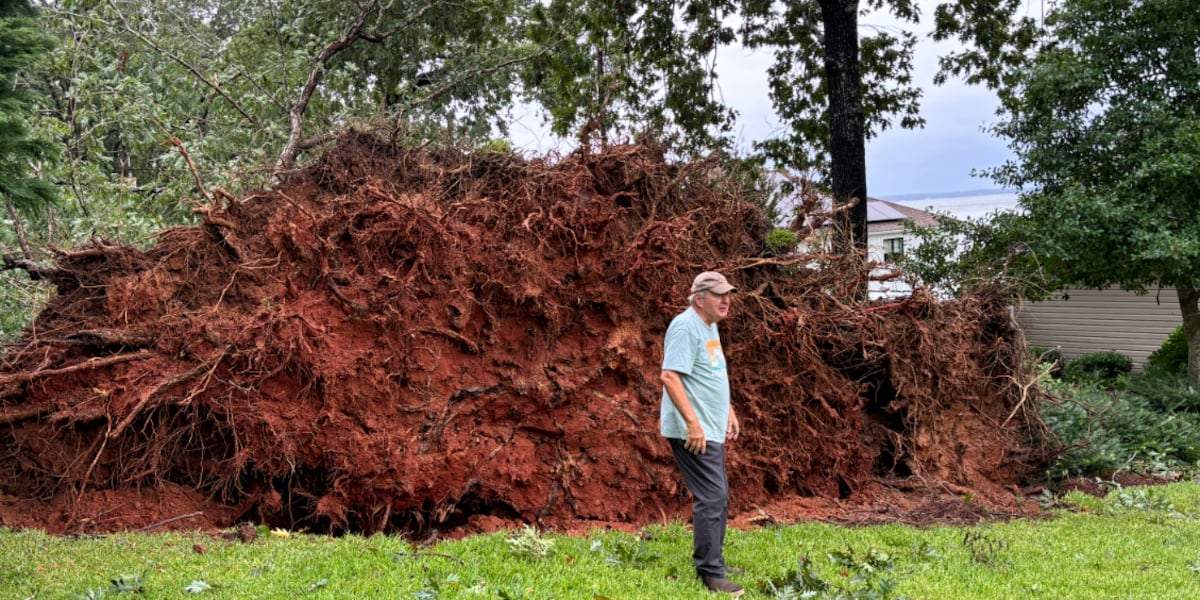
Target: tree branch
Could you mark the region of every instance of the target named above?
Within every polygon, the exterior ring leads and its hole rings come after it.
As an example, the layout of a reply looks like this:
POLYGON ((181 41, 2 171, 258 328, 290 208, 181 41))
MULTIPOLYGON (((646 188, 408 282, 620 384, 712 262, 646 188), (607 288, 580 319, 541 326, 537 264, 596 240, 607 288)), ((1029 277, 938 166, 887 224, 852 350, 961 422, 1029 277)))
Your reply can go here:
POLYGON ((25 270, 32 280, 41 280, 54 282, 64 275, 64 271, 54 267, 40 264, 30 259, 22 258, 15 254, 4 254, 0 259, 0 270, 12 270, 16 269, 25 270))
MULTIPOLYGON (((11 198, 8 194, 3 194, 6 209, 13 224, 18 240, 20 246, 25 259, 30 260, 33 256, 21 218, 11 198)), ((6 255, 5 260, 6 269, 8 262, 8 258, 6 255)))
POLYGON ((425 96, 407 104, 405 111, 419 105, 429 103, 452 92, 454 88, 463 83, 481 75, 494 72, 510 66, 525 62, 548 52, 551 48, 547 46, 535 53, 528 55, 509 59, 490 66, 465 71, 459 76, 425 96))
POLYGON ((260 132, 265 132, 265 128, 245 111, 235 100, 216 83, 207 78, 200 70, 177 55, 169 51, 129 25, 120 9, 110 0, 108 4, 116 12, 120 19, 122 28, 136 37, 144 43, 172 60, 191 73, 197 78, 220 95, 248 122, 260 132))
POLYGON ((360 36, 366 20, 371 10, 378 4, 378 0, 371 0, 362 6, 358 14, 341 37, 327 45, 318 55, 298 98, 289 111, 290 123, 290 131, 289 138, 275 165, 274 171, 275 175, 292 167, 299 152, 302 137, 303 117, 312 96, 323 75, 326 64, 334 55, 348 47, 360 36))

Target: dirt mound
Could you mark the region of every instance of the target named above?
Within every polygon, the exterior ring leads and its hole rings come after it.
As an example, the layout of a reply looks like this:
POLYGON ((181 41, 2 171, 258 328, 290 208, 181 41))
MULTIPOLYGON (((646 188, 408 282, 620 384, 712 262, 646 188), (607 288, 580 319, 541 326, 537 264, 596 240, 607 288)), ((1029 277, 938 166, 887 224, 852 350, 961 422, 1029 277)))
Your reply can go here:
POLYGON ((744 437, 729 447, 733 513, 747 515, 795 498, 869 505, 881 488, 918 496, 957 494, 1000 505, 1036 461, 1015 375, 1020 368, 1021 339, 1000 296, 985 294, 940 303, 924 292, 900 301, 864 305, 850 302, 863 270, 828 257, 771 258, 761 241, 771 225, 712 162, 671 163, 654 147, 627 146, 550 161, 448 149, 411 149, 357 132, 278 187, 204 209, 202 225, 165 230, 148 251, 98 241, 35 273, 56 283, 59 295, 4 357, 0 376, 0 524, 74 532, 150 527, 212 527, 248 520, 319 531, 477 530, 521 521, 559 527, 658 522, 685 515, 689 502, 658 429, 662 335, 697 271, 720 269, 740 287, 732 316, 722 325, 744 437))

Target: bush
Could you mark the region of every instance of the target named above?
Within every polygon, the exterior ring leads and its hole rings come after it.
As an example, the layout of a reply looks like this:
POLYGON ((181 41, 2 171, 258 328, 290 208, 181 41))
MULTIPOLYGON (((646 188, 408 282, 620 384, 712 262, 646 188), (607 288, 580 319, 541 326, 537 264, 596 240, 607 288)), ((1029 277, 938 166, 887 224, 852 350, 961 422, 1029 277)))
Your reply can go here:
POLYGON ((1096 383, 1107 384, 1112 382, 1122 375, 1128 375, 1132 370, 1132 359, 1115 351, 1106 351, 1081 356, 1068 362, 1063 369, 1064 378, 1073 383, 1096 383))
POLYGON ((1184 374, 1171 374, 1155 371, 1147 371, 1144 375, 1131 379, 1127 388, 1128 392, 1145 398, 1153 409, 1165 413, 1189 412, 1200 414, 1200 388, 1191 385, 1184 374))
POLYGON ((1052 479, 1083 475, 1105 475, 1120 470, 1183 470, 1193 468, 1200 457, 1200 392, 1190 387, 1185 378, 1139 375, 1130 378, 1128 389, 1118 392, 1102 390, 1093 385, 1075 387, 1059 382, 1047 382, 1044 389, 1064 398, 1060 402, 1043 404, 1039 408, 1042 419, 1063 445, 1064 450, 1048 473, 1052 479))
POLYGON ((1183 375, 1187 374, 1188 349, 1183 326, 1179 325, 1166 339, 1161 347, 1150 355, 1147 360, 1147 366, 1149 370, 1154 370, 1169 374, 1183 375))
POLYGON ((795 232, 785 228, 777 228, 767 234, 764 241, 769 253, 773 255, 781 255, 790 253, 795 251, 798 242, 795 232))

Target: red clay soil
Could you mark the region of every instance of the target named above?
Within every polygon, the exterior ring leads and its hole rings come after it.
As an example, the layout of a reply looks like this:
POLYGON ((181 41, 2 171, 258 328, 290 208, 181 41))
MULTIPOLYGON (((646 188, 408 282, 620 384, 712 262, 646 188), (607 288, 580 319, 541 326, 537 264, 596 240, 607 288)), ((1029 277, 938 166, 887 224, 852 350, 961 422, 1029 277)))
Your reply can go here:
POLYGON ((1044 460, 1018 386, 1023 342, 1000 295, 986 292, 943 303, 922 290, 903 300, 867 304, 849 301, 863 283, 862 267, 823 256, 771 256, 762 239, 772 227, 735 181, 709 161, 672 163, 652 146, 615 147, 550 161, 505 154, 407 148, 357 132, 273 189, 204 208, 200 225, 165 230, 149 250, 97 241, 29 273, 55 282, 58 294, 0 364, 0 525, 70 533, 226 527, 244 521, 322 532, 470 533, 525 523, 570 530, 599 526, 631 527, 689 517, 690 503, 659 430, 661 339, 671 317, 685 308, 689 282, 700 270, 721 269, 740 289, 730 318, 721 324, 743 436, 728 448, 735 525, 827 517, 848 522, 949 520, 1021 513, 1016 488, 1044 460))

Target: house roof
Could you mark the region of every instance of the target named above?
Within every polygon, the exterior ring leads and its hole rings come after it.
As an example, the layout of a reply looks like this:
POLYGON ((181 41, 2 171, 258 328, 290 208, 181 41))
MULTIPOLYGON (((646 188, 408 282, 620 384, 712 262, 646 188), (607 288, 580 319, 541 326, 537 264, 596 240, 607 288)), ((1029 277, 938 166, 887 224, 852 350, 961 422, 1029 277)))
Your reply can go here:
POLYGON ((875 198, 868 198, 867 209, 868 233, 876 233, 903 230, 903 221, 910 220, 917 226, 925 227, 938 224, 937 216, 926 211, 875 198))

